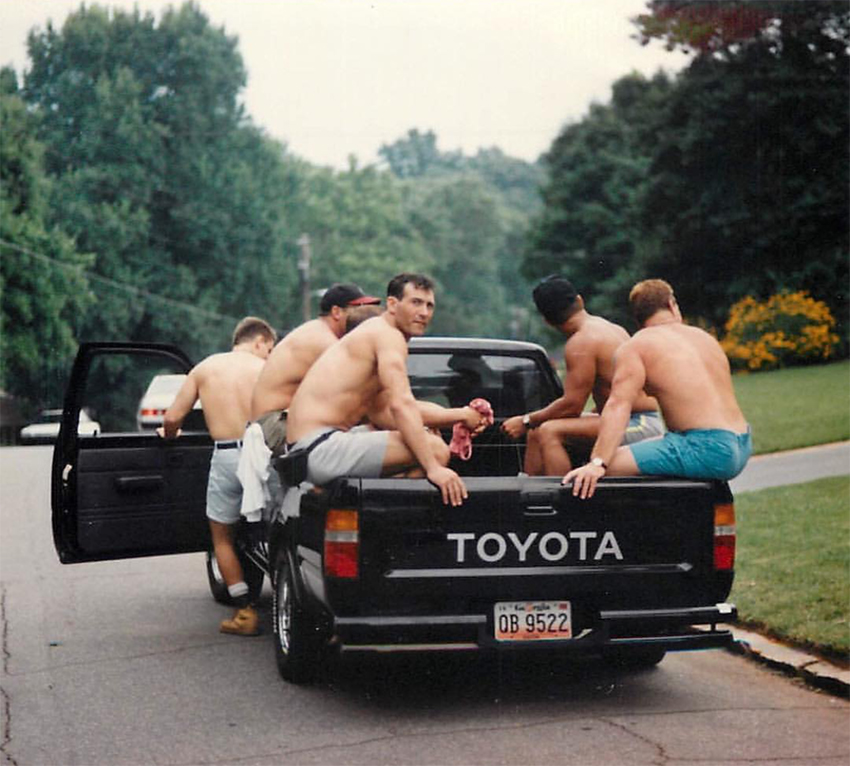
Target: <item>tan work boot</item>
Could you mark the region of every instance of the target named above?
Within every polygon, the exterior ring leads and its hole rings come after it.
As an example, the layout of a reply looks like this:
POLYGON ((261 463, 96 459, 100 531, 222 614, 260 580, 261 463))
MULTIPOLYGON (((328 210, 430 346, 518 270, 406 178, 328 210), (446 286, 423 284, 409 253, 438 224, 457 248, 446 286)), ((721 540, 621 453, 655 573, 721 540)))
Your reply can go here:
POLYGON ((246 636, 255 636, 259 634, 258 613, 253 607, 249 606, 237 609, 233 616, 229 619, 223 620, 220 625, 220 632, 225 633, 246 636))

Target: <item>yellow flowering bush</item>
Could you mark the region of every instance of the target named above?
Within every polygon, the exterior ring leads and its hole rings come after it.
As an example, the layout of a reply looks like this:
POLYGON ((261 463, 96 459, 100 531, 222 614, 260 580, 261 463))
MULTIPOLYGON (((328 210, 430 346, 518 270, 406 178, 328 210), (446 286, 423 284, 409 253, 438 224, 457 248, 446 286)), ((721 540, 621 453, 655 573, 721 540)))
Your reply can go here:
POLYGON ((825 361, 833 356, 838 346, 839 336, 834 332, 835 320, 825 303, 814 299, 805 291, 778 293, 762 303, 751 296, 741 299, 731 307, 721 344, 735 369, 762 370, 825 361))

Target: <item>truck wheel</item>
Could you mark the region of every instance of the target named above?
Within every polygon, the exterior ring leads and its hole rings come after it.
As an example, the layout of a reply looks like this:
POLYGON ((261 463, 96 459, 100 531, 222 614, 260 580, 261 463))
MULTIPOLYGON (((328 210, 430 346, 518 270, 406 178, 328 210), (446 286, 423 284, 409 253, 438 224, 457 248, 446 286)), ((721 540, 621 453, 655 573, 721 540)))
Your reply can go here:
POLYGON ((649 646, 623 646, 606 650, 604 654, 605 659, 617 666, 627 669, 644 669, 652 667, 660 663, 666 655, 666 649, 651 645, 649 646))
POLYGON ((293 581, 293 574, 289 560, 285 553, 281 553, 276 563, 273 593, 273 617, 274 651, 279 672, 283 679, 296 684, 307 683, 314 679, 319 658, 320 638, 316 624, 309 614, 299 605, 293 581))
MULTIPOLYGON (((206 552, 206 570, 211 594, 216 602, 230 606, 234 606, 233 600, 228 592, 227 587, 223 579, 211 546, 206 552)), ((237 549, 237 554, 243 570, 244 579, 249 589, 249 598, 253 604, 258 599, 262 589, 264 575, 263 571, 244 555, 241 551, 237 549)))

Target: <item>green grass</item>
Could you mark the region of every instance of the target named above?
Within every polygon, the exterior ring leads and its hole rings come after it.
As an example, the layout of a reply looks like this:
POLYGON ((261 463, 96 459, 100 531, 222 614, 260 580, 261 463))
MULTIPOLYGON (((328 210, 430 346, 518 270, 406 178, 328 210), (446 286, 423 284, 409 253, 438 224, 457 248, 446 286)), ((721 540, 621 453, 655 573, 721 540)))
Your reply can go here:
POLYGON ((737 547, 735 581, 730 599, 737 605, 741 622, 776 637, 819 650, 827 656, 850 660, 850 499, 850 475, 823 479, 811 482, 736 495, 737 547))
POLYGON ((850 360, 824 365, 794 368, 768 372, 734 375, 733 381, 740 406, 753 429, 754 452, 765 453, 850 439, 850 360))

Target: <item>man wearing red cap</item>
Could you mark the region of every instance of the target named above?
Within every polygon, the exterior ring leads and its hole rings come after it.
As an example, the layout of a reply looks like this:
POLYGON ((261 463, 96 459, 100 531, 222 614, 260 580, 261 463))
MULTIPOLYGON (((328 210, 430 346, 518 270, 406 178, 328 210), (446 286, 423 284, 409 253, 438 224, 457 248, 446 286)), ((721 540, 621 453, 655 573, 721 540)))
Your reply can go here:
POLYGON ((285 412, 300 383, 307 371, 321 354, 345 334, 348 316, 356 307, 381 304, 381 298, 365 295, 357 285, 348 283, 337 283, 328 288, 320 299, 320 316, 303 324, 285 336, 273 350, 254 388, 252 399, 252 418, 261 424, 268 448, 276 455, 282 451, 285 440, 285 412))

